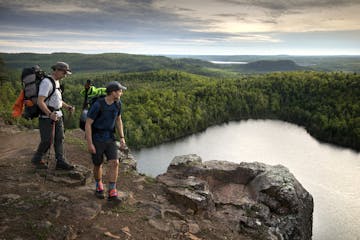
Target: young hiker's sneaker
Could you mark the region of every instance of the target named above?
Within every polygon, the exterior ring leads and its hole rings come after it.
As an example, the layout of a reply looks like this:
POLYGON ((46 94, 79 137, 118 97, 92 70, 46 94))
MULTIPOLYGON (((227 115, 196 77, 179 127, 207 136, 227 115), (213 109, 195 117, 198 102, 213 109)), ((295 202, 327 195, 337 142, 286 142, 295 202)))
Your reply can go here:
POLYGON ((105 193, 103 188, 103 184, 101 183, 98 184, 100 185, 96 188, 95 192, 95 196, 100 199, 104 199, 105 197, 105 193))
POLYGON ((74 169, 74 166, 67 162, 63 160, 61 161, 57 161, 56 166, 56 170, 70 170, 74 169))
POLYGON ((116 189, 111 189, 109 192, 108 197, 108 201, 116 202, 117 203, 121 203, 121 199, 118 197, 118 193, 116 189))
POLYGON ((48 169, 48 167, 46 163, 42 160, 38 161, 32 161, 32 163, 35 167, 37 169, 48 169))

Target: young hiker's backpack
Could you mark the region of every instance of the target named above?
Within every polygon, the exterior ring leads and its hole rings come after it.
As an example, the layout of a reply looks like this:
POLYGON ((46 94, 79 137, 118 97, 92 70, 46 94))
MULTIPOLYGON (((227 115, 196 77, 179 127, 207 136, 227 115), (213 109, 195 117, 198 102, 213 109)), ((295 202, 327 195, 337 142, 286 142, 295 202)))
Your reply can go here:
POLYGON ((24 68, 22 72, 21 78, 24 94, 24 102, 25 108, 23 113, 23 117, 27 119, 32 119, 37 117, 40 115, 41 111, 37 104, 38 93, 39 89, 40 82, 46 77, 50 79, 53 85, 53 89, 49 96, 45 100, 45 101, 52 96, 55 91, 56 87, 55 82, 50 76, 46 76, 45 72, 41 70, 39 66, 35 65, 34 67, 28 68, 24 68))
POLYGON ((89 79, 88 79, 85 84, 85 88, 79 93, 84 96, 83 109, 82 113, 79 120, 79 127, 83 130, 85 130, 85 125, 87 116, 88 108, 89 110, 91 106, 98 98, 105 97, 106 95, 106 88, 97 88, 91 84, 91 80, 89 79))

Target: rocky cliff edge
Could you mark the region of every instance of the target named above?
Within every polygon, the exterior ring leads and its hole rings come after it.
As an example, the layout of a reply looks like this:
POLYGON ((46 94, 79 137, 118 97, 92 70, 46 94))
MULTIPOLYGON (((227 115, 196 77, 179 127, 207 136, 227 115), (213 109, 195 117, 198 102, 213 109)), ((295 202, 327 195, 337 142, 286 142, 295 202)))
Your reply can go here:
POLYGON ((221 222, 226 222, 232 231, 245 233, 255 239, 311 239, 312 231, 313 198, 301 185, 286 167, 279 165, 271 166, 256 162, 236 164, 224 161, 209 161, 203 163, 200 157, 196 155, 176 156, 168 168, 167 172, 157 177, 158 181, 163 185, 170 201, 187 209, 193 210, 197 214, 209 219, 215 219, 221 222))
MULTIPOLYGON (((190 155, 175 157, 167 171, 155 179, 139 174, 136 170, 136 162, 132 155, 121 153, 119 177, 117 183, 123 202, 119 205, 113 205, 107 201, 94 198, 94 183, 91 172, 92 166, 90 155, 86 152, 84 133, 79 130, 67 131, 65 147, 67 159, 78 166, 74 171, 67 172, 54 170, 54 164, 51 160, 52 156, 48 154, 50 170, 35 170, 30 161, 39 141, 39 134, 37 130, 20 130, 15 127, 0 124, 0 180, 2 184, 0 191, 0 239, 118 239, 161 240, 165 239, 210 240, 235 239, 239 240, 262 239, 311 239, 313 202, 312 197, 284 166, 270 166, 259 163, 245 163, 237 164, 219 161, 202 162, 200 156, 190 155)), ((104 183, 108 182, 105 174, 104 183)))

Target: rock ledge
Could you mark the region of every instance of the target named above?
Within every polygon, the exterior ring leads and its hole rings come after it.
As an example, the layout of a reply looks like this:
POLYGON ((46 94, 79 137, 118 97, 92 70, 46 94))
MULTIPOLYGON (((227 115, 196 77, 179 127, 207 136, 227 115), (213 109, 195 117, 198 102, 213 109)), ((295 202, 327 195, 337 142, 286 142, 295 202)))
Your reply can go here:
POLYGON ((280 165, 272 166, 257 162, 236 164, 224 161, 209 161, 203 163, 199 156, 193 154, 175 157, 165 173, 157 177, 158 181, 163 185, 168 195, 169 200, 176 204, 192 210, 197 214, 207 218, 215 218, 221 221, 228 222, 229 227, 234 231, 246 233, 255 239, 285 239, 300 240, 311 239, 312 231, 313 198, 301 185, 286 167, 280 165))

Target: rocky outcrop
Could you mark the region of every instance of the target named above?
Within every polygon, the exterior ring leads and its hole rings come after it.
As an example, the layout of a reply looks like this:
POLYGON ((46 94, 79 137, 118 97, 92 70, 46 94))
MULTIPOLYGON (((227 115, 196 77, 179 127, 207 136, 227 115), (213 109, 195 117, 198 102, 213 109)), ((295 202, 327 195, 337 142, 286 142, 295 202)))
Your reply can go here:
POLYGON ((210 161, 202 163, 201 157, 194 155, 185 155, 174 158, 166 173, 157 177, 158 181, 162 183, 170 201, 187 209, 191 209, 196 214, 206 218, 215 218, 219 221, 227 222, 229 227, 234 231, 246 233, 254 239, 288 239, 295 240, 311 239, 312 231, 313 198, 301 185, 286 167, 279 165, 271 166, 256 162, 252 163, 242 163, 238 164, 222 161, 210 161))
POLYGON ((54 167, 56 167, 51 165, 48 169, 39 169, 35 171, 42 177, 44 177, 44 182, 46 181, 50 181, 58 183, 65 184, 69 186, 78 186, 85 185, 90 182, 91 176, 91 170, 81 165, 75 165, 74 169, 69 171, 63 170, 55 170, 54 167))

